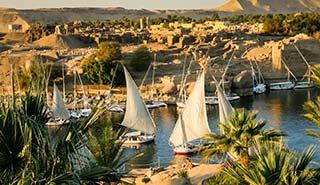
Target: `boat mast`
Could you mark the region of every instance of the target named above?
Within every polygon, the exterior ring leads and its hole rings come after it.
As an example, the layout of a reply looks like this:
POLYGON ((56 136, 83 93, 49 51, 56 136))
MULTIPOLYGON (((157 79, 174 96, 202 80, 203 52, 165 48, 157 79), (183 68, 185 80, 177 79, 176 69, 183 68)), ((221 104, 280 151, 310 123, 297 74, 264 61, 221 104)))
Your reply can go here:
POLYGON ((287 70, 288 78, 287 80, 289 81, 290 77, 290 74, 295 80, 296 82, 297 80, 297 79, 293 73, 289 68, 286 63, 284 58, 282 56, 281 60, 284 65, 286 70, 287 70))
POLYGON ((258 71, 259 75, 258 78, 259 82, 257 82, 261 84, 262 82, 264 84, 265 83, 262 73, 256 60, 255 61, 256 67, 258 71))
POLYGON ((74 90, 73 94, 74 98, 74 102, 73 100, 74 107, 73 108, 75 112, 77 108, 76 109, 77 99, 76 101, 77 95, 77 91, 76 93, 77 89, 76 80, 77 76, 76 78, 76 73, 74 70, 73 74, 74 78, 74 90))
POLYGON ((308 83, 310 83, 311 82, 310 75, 314 73, 313 72, 311 69, 311 66, 306 59, 297 46, 293 43, 293 45, 298 52, 301 57, 306 64, 308 68, 307 70, 308 78, 308 83))
POLYGON ((66 102, 66 99, 65 92, 66 94, 65 89, 65 79, 64 70, 64 66, 63 62, 61 62, 62 68, 62 72, 63 86, 63 101, 66 102))
MULTIPOLYGON (((250 64, 252 73, 252 79, 253 87, 255 87, 255 84, 257 81, 254 69, 251 61, 250 60, 250 64)), ((259 82, 258 81, 258 83, 259 83, 259 82)))
POLYGON ((225 93, 224 82, 225 76, 230 65, 233 57, 235 53, 235 51, 233 51, 231 56, 229 60, 223 73, 221 77, 221 79, 218 85, 219 87, 222 83, 222 88, 224 93, 225 93))
MULTIPOLYGON (((152 70, 153 68, 152 73, 152 99, 156 93, 155 84, 154 78, 155 76, 155 71, 156 65, 155 67, 156 61, 156 53, 154 53, 154 60, 152 66, 153 66, 152 70)), ((158 97, 157 98, 158 100, 158 97)))

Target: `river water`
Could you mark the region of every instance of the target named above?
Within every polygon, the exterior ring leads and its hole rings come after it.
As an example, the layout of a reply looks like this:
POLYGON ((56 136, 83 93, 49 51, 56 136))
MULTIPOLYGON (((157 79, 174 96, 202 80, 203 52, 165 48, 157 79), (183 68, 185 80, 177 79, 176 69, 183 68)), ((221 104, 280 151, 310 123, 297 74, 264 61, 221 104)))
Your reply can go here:
MULTIPOLYGON (((280 129, 288 135, 285 138, 289 147, 294 150, 301 152, 309 145, 319 145, 319 142, 315 139, 307 135, 305 129, 318 129, 314 124, 304 118, 303 103, 308 100, 313 99, 319 94, 317 90, 313 89, 307 90, 274 91, 250 97, 243 97, 239 100, 231 104, 236 108, 245 108, 249 110, 254 110, 259 111, 258 118, 267 121, 267 127, 280 129)), ((162 165, 160 166, 165 166, 183 159, 174 155, 172 148, 169 144, 168 140, 177 120, 176 106, 169 106, 165 108, 155 109, 150 112, 153 117, 157 126, 156 138, 154 143, 146 144, 139 147, 125 148, 125 153, 128 157, 137 152, 142 152, 145 154, 142 157, 131 159, 129 165, 132 167, 144 167, 162 165)), ((218 114, 218 106, 207 106, 208 119, 211 129, 217 132, 218 114)), ((117 122, 121 122, 123 115, 114 112, 113 117, 113 121, 117 122)), ((315 161, 320 161, 320 153, 319 150, 315 153, 315 161)), ((195 159, 201 156, 193 156, 195 159)))

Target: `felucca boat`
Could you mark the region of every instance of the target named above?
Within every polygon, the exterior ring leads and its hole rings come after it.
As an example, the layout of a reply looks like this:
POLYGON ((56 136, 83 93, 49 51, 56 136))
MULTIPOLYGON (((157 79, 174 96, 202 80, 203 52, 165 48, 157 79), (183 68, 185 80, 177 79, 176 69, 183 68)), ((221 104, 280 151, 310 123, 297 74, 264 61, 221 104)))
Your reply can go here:
POLYGON ((63 99, 57 86, 54 83, 53 96, 53 100, 52 105, 50 109, 51 115, 52 113, 50 120, 45 124, 48 126, 59 126, 65 124, 69 122, 70 116, 69 112, 66 108, 63 99))
MULTIPOLYGON (((234 55, 234 52, 233 52, 225 68, 224 72, 221 77, 221 80, 218 84, 218 86, 222 85, 222 87, 224 95, 228 101, 235 101, 241 99, 239 98, 241 97, 234 93, 231 93, 227 94, 224 87, 225 77, 228 69, 231 63, 232 59, 234 55)), ((219 104, 219 98, 216 96, 209 96, 205 97, 206 104, 210 105, 214 105, 219 104)), ((218 82, 215 79, 216 83, 218 82)))
POLYGON ((302 80, 303 81, 300 81, 296 82, 294 89, 303 89, 310 88, 314 87, 314 85, 310 78, 310 77, 313 72, 311 68, 311 66, 299 49, 294 43, 293 45, 298 52, 301 57, 307 66, 307 70, 302 80), (307 76, 307 80, 306 81, 304 80, 305 76, 307 76))
POLYGON ((287 81, 283 82, 271 83, 269 85, 270 90, 286 90, 293 89, 295 85, 295 83, 291 81, 290 80, 290 76, 291 76, 296 80, 297 80, 295 76, 291 71, 287 65, 284 61, 283 57, 282 60, 281 60, 285 67, 287 71, 287 81))
POLYGON ((152 87, 150 99, 152 100, 146 102, 146 107, 149 109, 153 109, 162 107, 166 107, 167 105, 166 103, 160 100, 157 94, 155 86, 155 79, 156 61, 156 54, 154 54, 154 59, 153 63, 151 63, 144 77, 142 84, 139 86, 141 87, 143 86, 145 78, 146 78, 152 66, 152 83, 151 87, 152 87))
POLYGON ((92 109, 90 107, 90 103, 89 103, 90 101, 86 94, 82 80, 78 72, 76 72, 77 75, 79 79, 82 90, 83 95, 81 101, 83 106, 84 107, 80 109, 80 113, 82 117, 90 117, 88 116, 92 113, 92 109))
POLYGON ((197 80, 194 88, 186 102, 185 106, 183 110, 180 114, 169 140, 172 145, 173 145, 175 154, 185 155, 193 153, 196 149, 195 145, 190 142, 200 138, 211 132, 208 124, 205 100, 205 72, 202 72, 198 80, 197 80))
POLYGON ((149 142, 153 141, 155 137, 156 127, 154 122, 139 92, 139 90, 136 84, 132 78, 130 74, 124 66, 123 66, 126 80, 127 92, 126 108, 125 111, 124 119, 121 124, 122 125, 130 129, 135 130, 126 134, 121 137, 125 144, 140 144, 149 142))
POLYGON ((253 93, 257 94, 261 94, 265 92, 266 92, 266 84, 264 82, 262 74, 259 67, 257 63, 256 62, 256 66, 258 70, 258 78, 255 72, 255 70, 253 66, 251 60, 250 63, 252 73, 253 89, 253 93))
POLYGON ((177 110, 180 112, 184 109, 187 96, 186 89, 185 89, 187 78, 190 73, 190 71, 193 61, 193 59, 191 59, 189 64, 188 67, 187 71, 185 71, 187 60, 187 56, 185 56, 185 61, 184 59, 182 74, 181 78, 180 89, 178 99, 176 103, 177 107, 177 110))

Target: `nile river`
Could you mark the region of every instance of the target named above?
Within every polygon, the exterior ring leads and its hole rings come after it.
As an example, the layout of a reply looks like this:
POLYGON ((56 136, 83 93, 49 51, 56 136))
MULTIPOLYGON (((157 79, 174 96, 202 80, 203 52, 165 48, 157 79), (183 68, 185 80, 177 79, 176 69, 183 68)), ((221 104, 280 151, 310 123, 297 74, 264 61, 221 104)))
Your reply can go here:
MULTIPOLYGON (((303 103, 309 99, 313 99, 317 96, 318 92, 313 89, 309 90, 274 91, 272 91, 265 94, 249 97, 243 97, 239 100, 232 103, 235 108, 245 108, 251 110, 257 110, 259 113, 257 118, 267 120, 267 127, 277 128, 283 131, 288 135, 285 138, 289 147, 294 150, 301 152, 309 145, 319 145, 319 142, 306 134, 305 130, 310 128, 317 129, 315 125, 303 117, 304 112, 302 107, 303 103)), ((133 167, 139 167, 156 166, 159 162, 161 166, 166 166, 175 161, 179 160, 179 157, 175 157, 171 146, 169 145, 168 140, 173 129, 177 118, 176 106, 169 106, 166 108, 154 109, 151 112, 157 126, 157 130, 155 142, 141 146, 137 149, 133 148, 126 148, 125 152, 127 156, 135 152, 144 152, 143 156, 139 158, 131 160, 129 164, 133 167)), ((212 131, 217 132, 218 112, 218 106, 207 106, 208 120, 212 131)), ((118 122, 122 120, 123 115, 114 112, 113 117, 113 121, 118 122)), ((320 161, 320 153, 318 149, 315 155, 315 160, 320 161)), ((193 156, 196 158, 200 156, 193 156)))

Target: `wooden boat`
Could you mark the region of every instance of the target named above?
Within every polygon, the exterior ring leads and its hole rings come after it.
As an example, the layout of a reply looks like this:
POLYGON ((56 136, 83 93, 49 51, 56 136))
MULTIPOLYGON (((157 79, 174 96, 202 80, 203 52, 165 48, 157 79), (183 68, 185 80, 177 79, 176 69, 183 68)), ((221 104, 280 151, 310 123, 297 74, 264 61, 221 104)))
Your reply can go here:
POLYGON ((310 81, 303 81, 299 82, 296 82, 295 87, 294 85, 294 89, 302 89, 313 88, 314 86, 314 84, 310 81))
POLYGON ((162 107, 166 107, 167 105, 167 104, 161 101, 150 101, 152 102, 148 102, 146 105, 147 108, 149 109, 153 109, 162 107))
POLYGON ((257 94, 261 94, 266 92, 267 88, 266 84, 265 83, 261 72, 259 67, 257 63, 256 62, 256 66, 258 70, 258 78, 255 72, 254 68, 251 61, 250 62, 252 74, 253 88, 253 93, 257 94))
POLYGON ((296 82, 297 80, 297 79, 293 73, 291 71, 287 65, 284 61, 284 58, 281 59, 283 60, 281 60, 285 67, 287 71, 287 81, 283 82, 271 83, 269 85, 269 89, 272 90, 289 90, 294 88, 295 84, 294 82, 290 81, 290 76, 292 76, 295 80, 296 82))
POLYGON ((167 104, 163 101, 159 100, 159 98, 156 91, 155 86, 155 80, 156 62, 156 54, 154 54, 154 62, 151 64, 150 65, 144 77, 143 81, 140 86, 141 87, 143 86, 145 78, 146 78, 148 74, 151 67, 152 67, 152 83, 151 88, 152 86, 151 96, 148 98, 152 101, 147 101, 146 103, 146 107, 149 109, 154 109, 162 107, 167 107, 167 104))
POLYGON ((269 86, 270 90, 289 90, 294 88, 295 84, 293 82, 289 81, 285 82, 271 83, 270 84, 269 86))
POLYGON ((314 85, 310 78, 311 74, 313 74, 313 72, 311 68, 311 66, 299 49, 294 43, 293 45, 300 55, 303 60, 307 66, 307 70, 304 76, 308 77, 307 78, 307 81, 303 81, 305 79, 301 79, 303 80, 296 83, 294 89, 300 89, 313 88, 314 86, 314 85))
POLYGON ((124 66, 124 69, 126 81, 127 91, 127 95, 126 108, 125 112, 124 119, 121 124, 122 125, 135 131, 127 133, 119 139, 124 140, 124 144, 141 144, 153 141, 155 137, 156 127, 154 122, 141 96, 138 88, 135 83, 130 74, 124 66))

